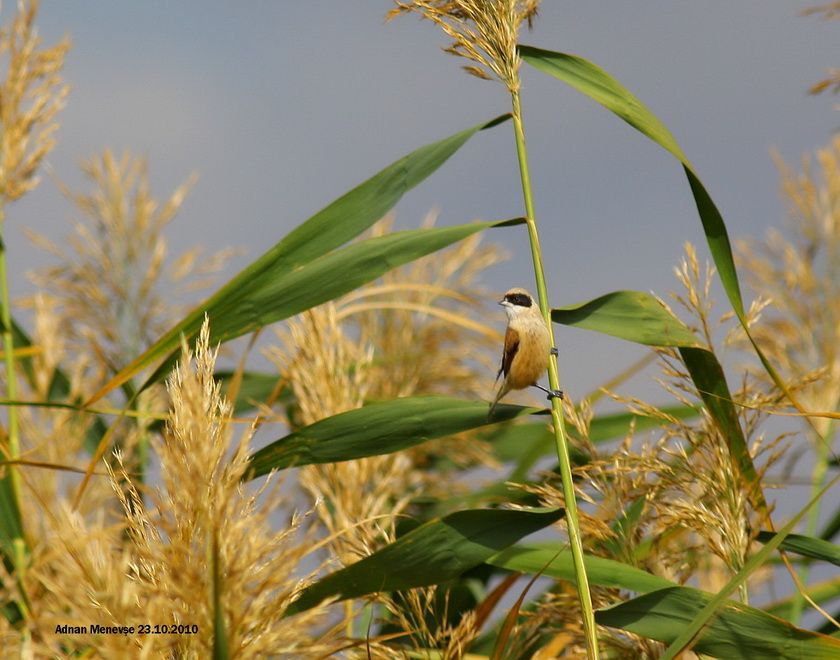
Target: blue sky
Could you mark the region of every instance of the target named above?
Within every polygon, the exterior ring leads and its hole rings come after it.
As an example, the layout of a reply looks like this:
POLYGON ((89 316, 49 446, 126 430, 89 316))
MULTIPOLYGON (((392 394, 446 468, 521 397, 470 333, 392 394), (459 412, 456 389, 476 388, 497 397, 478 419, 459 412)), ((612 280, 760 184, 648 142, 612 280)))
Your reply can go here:
MULTIPOLYGON (((381 0, 315 0, 308 2, 120 2, 43 2, 39 24, 47 43, 69 34, 74 42, 65 73, 72 90, 50 165, 57 177, 75 187, 82 183, 76 164, 107 146, 119 152, 126 148, 147 157, 154 191, 162 198, 193 171, 201 177, 171 230, 174 253, 199 241, 212 251, 232 244, 248 251, 231 266, 231 274, 331 200, 411 149, 509 110, 503 87, 464 75, 457 60, 441 52, 442 36, 430 25, 410 16, 385 25, 383 18, 391 3, 381 0)), ((604 67, 638 95, 669 127, 693 162, 725 217, 732 236, 761 235, 783 217, 770 150, 775 146, 790 163, 826 142, 839 122, 831 97, 808 97, 805 90, 827 67, 840 64, 836 46, 840 26, 797 15, 808 3, 769 0, 705 3, 676 0, 570 2, 546 1, 527 43, 583 55, 604 67)), ((677 162, 613 116, 559 83, 525 67, 522 93, 537 205, 553 303, 570 305, 616 289, 652 290, 663 295, 676 284, 671 274, 687 239, 706 252, 690 193, 677 162)), ((476 137, 428 182, 407 196, 397 209, 400 227, 416 226, 431 207, 438 207, 443 225, 522 214, 512 133, 507 125, 476 137)), ((73 211, 48 178, 32 196, 8 209, 14 293, 29 292, 21 273, 46 262, 15 227, 27 225, 56 239, 69 233, 73 211)), ((566 387, 582 394, 637 356, 635 347, 585 332, 560 330, 562 370, 566 387)), ((506 229, 492 236, 507 245, 514 259, 488 273, 488 285, 503 290, 514 284, 532 287, 526 232, 506 229)), ((15 3, 7 2, 1 10, 6 17, 15 3)))

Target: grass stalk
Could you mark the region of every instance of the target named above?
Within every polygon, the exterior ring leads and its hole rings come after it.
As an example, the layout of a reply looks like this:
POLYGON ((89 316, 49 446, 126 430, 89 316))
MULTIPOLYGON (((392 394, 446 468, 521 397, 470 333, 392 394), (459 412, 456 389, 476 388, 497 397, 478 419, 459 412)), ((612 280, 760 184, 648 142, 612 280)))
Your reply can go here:
POLYGON ((210 522, 210 536, 208 546, 209 561, 212 572, 212 600, 214 632, 213 637, 213 660, 225 660, 229 657, 228 636, 224 613, 223 577, 222 572, 223 571, 218 536, 219 531, 213 522, 210 522))
MULTIPOLYGON (((569 451, 561 400, 557 398, 551 398, 551 411, 565 503, 567 525, 572 556, 587 648, 587 657, 591 660, 598 659, 598 643, 589 585, 585 568, 582 544, 569 451)), ((555 345, 551 317, 551 309, 548 297, 532 193, 519 91, 512 91, 513 121, 527 224, 533 260, 538 300, 541 312, 546 321, 553 347, 555 345)), ((552 355, 549 361, 548 376, 550 390, 560 390, 559 373, 556 356, 552 355)))
MULTIPOLYGON (((0 205, 0 293, 2 305, 3 346, 7 383, 7 398, 11 400, 17 400, 17 394, 15 372, 15 360, 10 307, 11 303, 9 292, 7 269, 7 255, 4 237, 5 221, 5 211, 0 205)), ((8 407, 8 459, 13 460, 20 459, 20 443, 19 436, 18 415, 16 407, 8 407)), ((10 466, 8 475, 16 504, 20 502, 20 478, 16 468, 10 466)))
MULTIPOLYGON (((7 254, 5 243, 5 209, 0 201, 0 306, 0 321, 2 321, 3 348, 7 383, 7 397, 14 401, 17 397, 14 344, 10 307, 11 308, 8 280, 7 254)), ((21 537, 12 538, 12 555, 11 560, 15 567, 15 576, 22 597, 18 604, 24 617, 28 617, 30 609, 23 584, 23 578, 25 574, 27 553, 25 540, 21 537)), ((6 458, 14 462, 20 458, 20 443, 18 419, 18 412, 15 406, 7 407, 8 415, 8 434, 6 440, 6 458)), ((20 513, 21 491, 20 475, 16 467, 10 464, 6 466, 10 489, 13 500, 12 515, 17 517, 17 530, 22 529, 22 519, 20 513)))

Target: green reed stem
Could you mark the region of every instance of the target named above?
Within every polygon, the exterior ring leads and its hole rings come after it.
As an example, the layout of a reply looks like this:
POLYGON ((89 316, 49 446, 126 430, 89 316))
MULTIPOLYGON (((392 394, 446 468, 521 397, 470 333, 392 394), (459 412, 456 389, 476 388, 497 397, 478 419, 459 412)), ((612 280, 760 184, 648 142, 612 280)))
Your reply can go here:
MULTIPOLYGON (((561 400, 551 397, 551 411, 565 503, 566 518, 571 549, 587 647, 587 657, 591 660, 598 659, 598 642, 589 586, 585 568, 581 536, 567 439, 561 400)), ((526 212, 526 220, 532 252, 538 299, 541 312, 546 321, 552 345, 555 346, 550 306, 547 291, 533 200, 519 93, 512 91, 513 120, 522 187, 526 212)), ((552 355, 549 361, 548 376, 550 389, 555 390, 560 388, 559 372, 556 357, 552 355)))
MULTIPOLYGON (((9 289, 7 271, 7 256, 4 238, 5 213, 0 205, 0 294, 2 301, 1 317, 3 328, 2 332, 7 384, 7 399, 17 400, 15 369, 14 344, 12 330, 9 289)), ((8 459, 15 460, 20 457, 20 450, 18 416, 16 407, 9 407, 8 412, 8 459)), ((20 503, 20 485, 19 476, 15 467, 8 467, 11 487, 16 503, 20 503)))
MULTIPOLYGON (((3 347, 5 362, 7 386, 7 397, 12 400, 17 399, 14 347, 11 316, 11 304, 8 281, 7 254, 5 244, 5 209, 0 201, 0 306, 0 320, 2 324, 3 347)), ((14 566, 21 597, 17 603, 24 617, 28 617, 30 609, 23 582, 26 566, 26 543, 22 537, 12 538, 11 559, 14 566)), ((13 461, 20 458, 20 440, 17 408, 13 406, 8 408, 8 431, 6 451, 6 458, 13 461)), ((6 466, 8 482, 12 499, 12 509, 9 513, 16 518, 16 530, 22 529, 22 522, 20 513, 21 491, 20 476, 16 467, 12 465, 6 466)))

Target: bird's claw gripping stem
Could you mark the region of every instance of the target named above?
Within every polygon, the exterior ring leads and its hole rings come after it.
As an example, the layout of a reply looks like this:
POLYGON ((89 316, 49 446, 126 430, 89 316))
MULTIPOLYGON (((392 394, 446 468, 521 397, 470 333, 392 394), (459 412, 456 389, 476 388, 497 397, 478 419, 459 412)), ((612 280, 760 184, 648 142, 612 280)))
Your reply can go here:
POLYGON ((559 390, 554 390, 546 388, 538 384, 535 384, 536 387, 540 389, 548 395, 547 397, 549 400, 555 398, 562 400, 564 400, 564 395, 563 391, 559 390))

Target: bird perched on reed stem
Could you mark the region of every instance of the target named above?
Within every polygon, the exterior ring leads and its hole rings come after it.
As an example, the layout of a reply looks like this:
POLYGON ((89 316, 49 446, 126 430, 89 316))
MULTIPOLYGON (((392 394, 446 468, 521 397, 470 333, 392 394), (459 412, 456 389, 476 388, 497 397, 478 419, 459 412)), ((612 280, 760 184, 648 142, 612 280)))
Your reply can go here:
POLYGON ((499 303, 505 308, 508 320, 501 364, 496 380, 503 375, 504 379, 489 410, 491 416, 498 402, 510 391, 535 386, 547 393, 550 398, 563 398, 563 392, 544 388, 536 382, 547 369, 550 356, 554 350, 551 346, 549 331, 539 308, 532 297, 526 290, 519 288, 511 288, 499 303))

